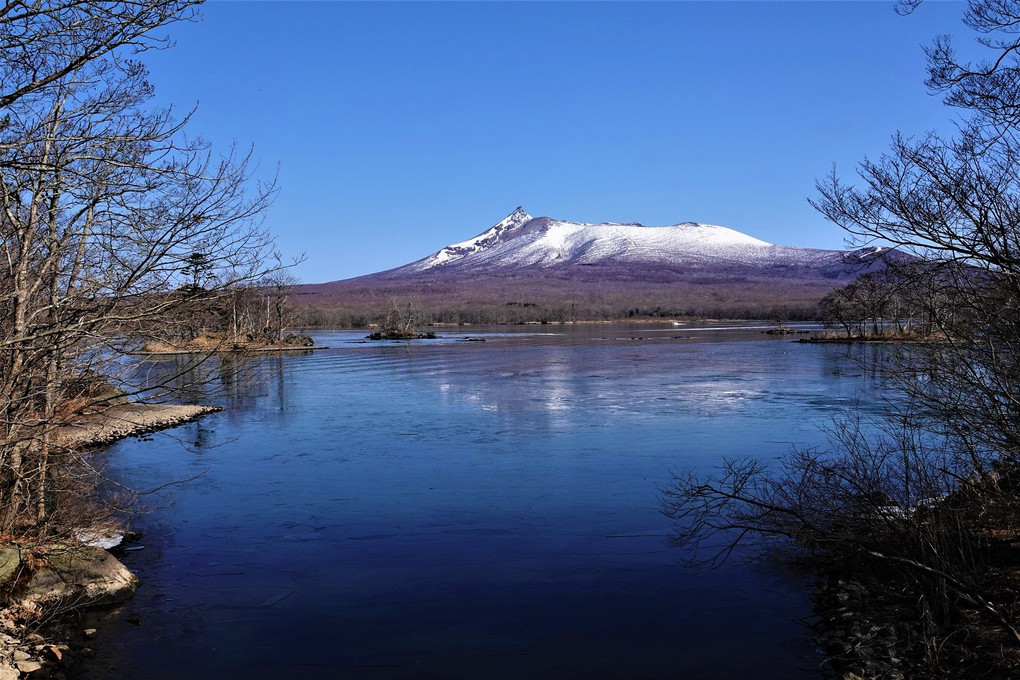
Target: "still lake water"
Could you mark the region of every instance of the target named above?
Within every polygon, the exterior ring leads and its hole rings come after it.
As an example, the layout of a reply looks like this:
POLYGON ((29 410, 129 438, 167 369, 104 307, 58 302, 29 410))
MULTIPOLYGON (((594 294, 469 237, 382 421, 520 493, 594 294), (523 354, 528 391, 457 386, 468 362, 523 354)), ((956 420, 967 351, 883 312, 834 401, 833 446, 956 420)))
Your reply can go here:
POLYGON ((813 678, 819 660, 799 619, 811 614, 802 580, 768 567, 733 564, 708 572, 683 568, 679 551, 666 543, 671 522, 659 512, 661 490, 680 467, 708 468, 725 456, 779 457, 793 445, 824 444, 821 428, 837 411, 860 397, 865 408, 875 403, 878 382, 847 357, 845 346, 797 344, 749 329, 696 326, 676 328, 644 324, 451 330, 433 342, 362 343, 363 331, 317 333, 314 340, 331 349, 254 359, 265 380, 254 392, 223 369, 219 401, 227 410, 145 441, 127 440, 108 449, 109 473, 130 486, 143 487, 194 477, 151 500, 151 512, 137 519, 145 547, 124 558, 145 584, 119 617, 103 626, 95 642, 97 662, 87 673, 94 678, 757 678, 813 678), (463 342, 466 332, 487 342, 463 342))

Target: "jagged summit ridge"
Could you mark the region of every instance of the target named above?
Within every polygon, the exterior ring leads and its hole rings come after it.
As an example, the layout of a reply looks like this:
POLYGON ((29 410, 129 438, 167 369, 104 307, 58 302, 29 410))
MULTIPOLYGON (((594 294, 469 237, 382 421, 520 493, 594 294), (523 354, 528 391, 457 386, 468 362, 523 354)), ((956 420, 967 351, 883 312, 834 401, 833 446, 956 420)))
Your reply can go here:
POLYGON ((524 211, 522 206, 518 206, 511 214, 483 233, 469 240, 448 246, 427 258, 426 268, 443 264, 463 257, 471 253, 479 251, 497 242, 500 238, 522 226, 533 219, 531 215, 524 211))

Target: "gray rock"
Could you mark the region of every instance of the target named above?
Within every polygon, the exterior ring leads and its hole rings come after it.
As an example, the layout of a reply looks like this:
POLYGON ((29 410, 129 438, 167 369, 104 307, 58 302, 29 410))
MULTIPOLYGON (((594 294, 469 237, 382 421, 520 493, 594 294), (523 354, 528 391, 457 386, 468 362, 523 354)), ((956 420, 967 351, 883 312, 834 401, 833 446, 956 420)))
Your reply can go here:
POLYGON ((13 547, 5 546, 0 548, 0 583, 5 583, 12 578, 20 562, 20 549, 13 547))
POLYGON ((32 673, 39 670, 43 667, 41 663, 34 661, 25 660, 16 662, 17 669, 23 673, 32 673))
POLYGON ((59 605, 83 607, 121 603, 133 596, 139 585, 138 579, 132 574, 115 558, 103 549, 84 547, 48 554, 51 566, 39 569, 32 577, 20 597, 19 604, 47 610, 59 605))

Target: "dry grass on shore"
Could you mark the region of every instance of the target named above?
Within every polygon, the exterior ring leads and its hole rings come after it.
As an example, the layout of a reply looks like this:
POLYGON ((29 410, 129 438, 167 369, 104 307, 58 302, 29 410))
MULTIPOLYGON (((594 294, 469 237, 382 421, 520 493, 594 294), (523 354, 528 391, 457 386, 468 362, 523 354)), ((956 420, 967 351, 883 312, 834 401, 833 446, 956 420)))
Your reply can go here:
POLYGON ((242 335, 235 336, 222 333, 205 332, 190 340, 177 343, 158 340, 148 340, 136 354, 159 355, 194 354, 211 354, 241 352, 273 352, 309 349, 319 349, 307 336, 299 334, 288 334, 282 341, 242 335))

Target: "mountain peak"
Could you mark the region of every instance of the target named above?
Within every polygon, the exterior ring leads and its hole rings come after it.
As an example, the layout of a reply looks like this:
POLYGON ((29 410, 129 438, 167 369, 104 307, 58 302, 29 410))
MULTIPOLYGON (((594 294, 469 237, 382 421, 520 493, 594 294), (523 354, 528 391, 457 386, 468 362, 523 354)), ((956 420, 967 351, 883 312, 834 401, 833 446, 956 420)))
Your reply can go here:
POLYGON ((471 253, 480 251, 494 244, 507 234, 518 230, 533 219, 522 207, 518 206, 512 213, 485 232, 467 241, 447 246, 426 260, 424 268, 445 264, 454 260, 458 260, 471 253))
POLYGON ((491 232, 495 231, 499 232, 498 236, 508 231, 514 230, 533 219, 533 217, 524 210, 522 206, 519 206, 505 218, 495 225, 482 235, 483 236, 491 232))
POLYGON ((508 217, 504 219, 504 221, 511 220, 520 220, 522 219, 526 221, 532 219, 532 216, 525 211, 522 206, 518 206, 508 217))

